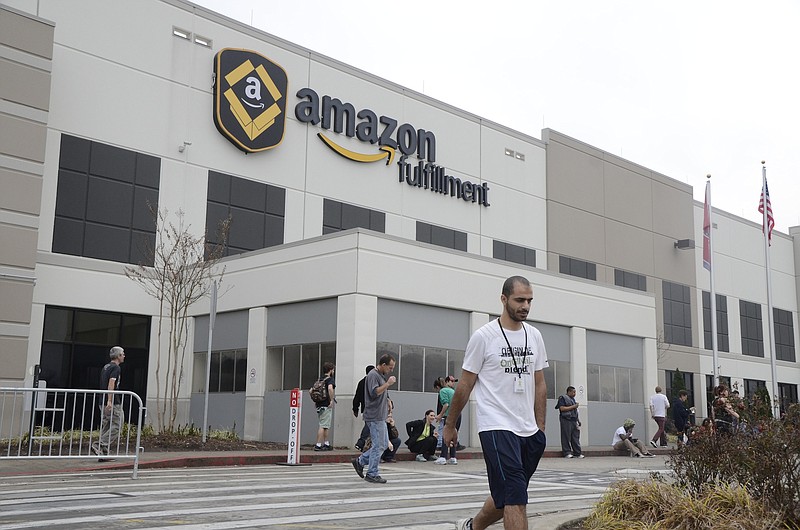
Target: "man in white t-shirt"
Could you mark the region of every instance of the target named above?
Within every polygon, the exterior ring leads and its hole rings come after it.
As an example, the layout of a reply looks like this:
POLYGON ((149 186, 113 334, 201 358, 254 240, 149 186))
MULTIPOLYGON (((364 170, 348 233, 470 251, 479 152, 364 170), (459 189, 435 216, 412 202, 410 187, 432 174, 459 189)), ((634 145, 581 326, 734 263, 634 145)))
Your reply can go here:
POLYGON ((654 447, 658 447, 658 442, 660 439, 660 447, 667 447, 667 436, 665 430, 666 413, 670 405, 669 401, 665 395, 661 393, 663 389, 659 386, 655 386, 655 394, 650 397, 650 408, 651 416, 657 424, 658 428, 650 443, 654 447))
MULTIPOLYGON (((503 518, 505 529, 524 530, 528 528, 526 511, 528 484, 545 449, 546 387, 543 371, 548 365, 544 342, 539 331, 525 322, 531 307, 534 292, 528 280, 520 276, 512 276, 505 281, 500 298, 503 308, 501 316, 478 329, 469 340, 466 350, 459 383, 449 409, 449 417, 458 417, 474 389, 475 394, 477 427, 486 464, 491 495, 474 518, 460 520, 455 524, 458 530, 482 530, 503 518)), ((456 446, 458 434, 453 423, 447 421, 443 434, 444 446, 456 446)))

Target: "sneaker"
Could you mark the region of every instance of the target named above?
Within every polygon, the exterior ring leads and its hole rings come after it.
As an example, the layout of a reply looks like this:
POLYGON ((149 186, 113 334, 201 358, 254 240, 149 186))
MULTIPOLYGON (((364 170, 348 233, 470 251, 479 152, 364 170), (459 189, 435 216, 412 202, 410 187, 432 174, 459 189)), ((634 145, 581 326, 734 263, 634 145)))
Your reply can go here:
POLYGON ((393 464, 397 462, 396 461, 395 459, 383 459, 382 458, 381 463, 389 464, 393 464))
POLYGON ((641 456, 648 458, 653 458, 656 456, 649 452, 647 453, 645 453, 641 456))
POLYGON ((365 481, 372 483, 378 483, 382 484, 387 482, 387 480, 378 475, 372 476, 374 475, 366 475, 364 478, 365 481))
POLYGON ((641 453, 634 453, 634 455, 632 456, 639 458, 645 456, 641 453))
POLYGON ((584 454, 580 454, 575 457, 581 459, 585 458, 585 455, 584 454))
POLYGON ((98 461, 100 463, 113 462, 117 460, 114 458, 99 458, 98 461))
POLYGON ((658 446, 655 441, 652 441, 651 439, 650 443, 652 447, 657 448, 658 446))
POLYGON ((464 519, 458 520, 455 524, 455 526, 456 530, 472 530, 472 518, 468 518, 470 519, 464 519))
POLYGON ((363 452, 363 444, 356 443, 354 446, 355 449, 360 452, 363 452))
POLYGON ((331 445, 327 444, 324 445, 323 445, 321 450, 324 451, 332 451, 333 449, 333 448, 331 445))
POLYGON ((443 457, 438 457, 440 458, 436 459, 434 463, 438 465, 443 465, 447 464, 447 459, 446 459, 443 457))
POLYGON ((450 458, 448 462, 451 465, 457 465, 458 463, 457 459, 454 457, 452 458, 450 458))
POLYGON ((98 443, 92 443, 90 447, 91 451, 94 455, 101 456, 104 454, 98 443))
POLYGON ((459 443, 456 448, 457 451, 462 451, 466 449, 467 448, 463 445, 459 443))
POLYGON ((426 462, 427 460, 424 455, 420 454, 418 454, 415 459, 418 462, 426 462))
POLYGON ((314 451, 324 451, 323 446, 319 445, 315 445, 314 447, 314 451))
POLYGON ((427 461, 431 462, 432 461, 436 461, 437 459, 436 457, 431 455, 432 456, 425 457, 427 461))
POLYGON ((573 456, 571 453, 567 453, 569 454, 564 455, 564 458, 570 459, 574 457, 573 456))
POLYGON ((359 459, 358 458, 354 458, 351 462, 356 471, 359 476, 359 477, 364 478, 364 465, 360 463, 359 459))

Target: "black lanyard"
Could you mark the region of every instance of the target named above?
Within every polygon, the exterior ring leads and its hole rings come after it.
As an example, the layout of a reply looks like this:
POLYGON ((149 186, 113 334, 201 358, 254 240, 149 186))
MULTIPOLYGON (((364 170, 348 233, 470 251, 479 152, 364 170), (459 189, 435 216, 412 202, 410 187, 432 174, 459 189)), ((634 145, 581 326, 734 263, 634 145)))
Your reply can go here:
MULTIPOLYGON (((518 367, 516 362, 516 358, 513 352, 513 349, 504 331, 499 319, 498 317, 497 322, 502 334, 508 346, 511 357, 518 377, 521 378, 521 373, 518 367)), ((527 337, 527 333, 524 327, 524 323, 522 323, 522 329, 524 333, 525 337, 525 346, 523 352, 522 361, 523 369, 525 366, 526 359, 527 353, 528 341, 527 337)))

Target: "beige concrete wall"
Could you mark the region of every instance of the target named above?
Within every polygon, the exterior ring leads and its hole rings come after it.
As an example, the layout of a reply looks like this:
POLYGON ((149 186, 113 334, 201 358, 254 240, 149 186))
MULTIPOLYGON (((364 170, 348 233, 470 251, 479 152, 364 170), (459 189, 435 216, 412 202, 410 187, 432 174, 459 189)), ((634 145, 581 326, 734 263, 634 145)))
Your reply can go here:
POLYGON ((653 291, 656 277, 692 286, 695 282, 694 253, 678 251, 673 245, 676 240, 694 237, 692 187, 546 128, 541 135, 547 146, 548 269, 558 270, 558 256, 563 255, 595 263, 598 267, 598 281, 614 284, 614 268, 621 269, 648 276, 648 291, 653 291))
POLYGON ((3 243, 3 251, 0 255, 0 333, 0 384, 20 384, 27 376, 26 365, 29 346, 31 311, 35 278, 36 255, 49 104, 50 100, 50 81, 54 26, 50 23, 0 4, 0 77, 3 81, 0 121, 0 181, 2 185, 0 196, 0 239, 3 243))

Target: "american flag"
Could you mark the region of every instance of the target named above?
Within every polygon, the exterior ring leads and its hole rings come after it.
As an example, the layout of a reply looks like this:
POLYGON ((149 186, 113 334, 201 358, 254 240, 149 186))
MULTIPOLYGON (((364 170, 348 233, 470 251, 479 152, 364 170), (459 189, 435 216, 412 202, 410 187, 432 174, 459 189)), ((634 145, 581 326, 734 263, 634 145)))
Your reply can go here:
MULTIPOLYGON (((775 224, 771 204, 766 177, 765 175, 762 190, 759 202, 758 211, 763 216, 766 202, 766 215, 768 230, 768 239, 771 246, 771 234, 775 224)), ((762 220, 762 232, 766 231, 762 220)))

